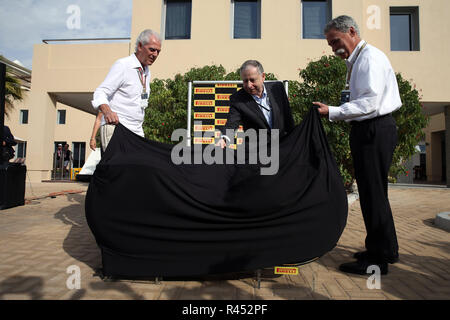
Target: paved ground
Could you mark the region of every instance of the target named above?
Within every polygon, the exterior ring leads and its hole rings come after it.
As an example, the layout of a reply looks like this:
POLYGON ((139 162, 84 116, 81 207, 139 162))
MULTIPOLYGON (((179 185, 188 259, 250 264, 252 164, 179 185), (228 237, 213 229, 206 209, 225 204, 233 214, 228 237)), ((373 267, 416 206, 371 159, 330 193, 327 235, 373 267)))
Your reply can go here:
POLYGON ((450 189, 391 187, 389 194, 396 224, 400 248, 400 262, 389 267, 389 275, 381 277, 381 289, 367 289, 367 276, 347 275, 337 271, 338 265, 351 259, 351 255, 362 248, 365 232, 358 200, 350 208, 347 226, 337 247, 317 261, 301 267, 299 275, 274 277, 272 270, 264 270, 261 289, 254 289, 255 279, 252 274, 239 274, 227 279, 210 277, 200 281, 164 281, 158 285, 151 281, 143 282, 132 281, 104 282, 94 275, 94 269, 101 264, 100 254, 84 217, 84 202, 87 184, 42 183, 27 186, 27 198, 32 199, 24 206, 0 211, 0 299, 242 299, 450 299, 450 233, 434 226, 433 221, 437 213, 450 210, 450 189), (66 284, 68 277, 67 268, 74 265, 81 269, 81 290, 69 290, 66 284), (51 192, 54 197, 43 197, 51 192))

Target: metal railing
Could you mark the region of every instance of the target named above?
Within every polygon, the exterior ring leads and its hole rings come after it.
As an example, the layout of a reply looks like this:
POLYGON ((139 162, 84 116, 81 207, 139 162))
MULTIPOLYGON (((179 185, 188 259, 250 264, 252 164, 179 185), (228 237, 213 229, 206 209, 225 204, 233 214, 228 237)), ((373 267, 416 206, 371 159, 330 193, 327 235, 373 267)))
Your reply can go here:
POLYGON ((68 162, 68 166, 64 167, 64 154, 60 154, 60 159, 56 159, 58 158, 57 152, 55 152, 53 158, 53 168, 51 178, 52 176, 52 180, 70 180, 71 178, 72 160, 71 158, 68 162))
POLYGON ((76 39, 46 39, 42 40, 43 43, 48 44, 48 42, 68 42, 87 41, 108 41, 127 40, 131 40, 131 38, 80 38, 76 39))

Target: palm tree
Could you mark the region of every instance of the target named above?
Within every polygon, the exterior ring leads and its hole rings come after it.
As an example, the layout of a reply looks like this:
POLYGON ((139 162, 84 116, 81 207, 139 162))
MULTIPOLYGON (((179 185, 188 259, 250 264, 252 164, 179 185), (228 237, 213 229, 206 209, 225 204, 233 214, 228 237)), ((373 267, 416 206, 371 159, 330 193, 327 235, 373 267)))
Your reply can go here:
MULTIPOLYGON (((5 115, 8 116, 9 112, 13 109, 14 105, 12 104, 16 101, 20 101, 23 100, 23 96, 22 87, 20 79, 13 74, 8 67, 6 71, 5 86, 5 115)), ((5 60, 3 56, 0 55, 0 61, 5 60)))

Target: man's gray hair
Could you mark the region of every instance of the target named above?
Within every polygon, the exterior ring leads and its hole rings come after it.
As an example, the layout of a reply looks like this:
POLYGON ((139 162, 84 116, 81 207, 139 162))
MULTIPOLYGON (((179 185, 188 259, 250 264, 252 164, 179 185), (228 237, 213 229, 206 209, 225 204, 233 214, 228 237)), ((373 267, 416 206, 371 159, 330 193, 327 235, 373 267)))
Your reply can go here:
POLYGON ((140 43, 143 45, 144 45, 148 44, 151 37, 153 36, 161 42, 162 42, 161 39, 160 35, 156 32, 150 29, 145 29, 147 30, 142 31, 136 40, 135 51, 137 51, 139 43, 140 43))
POLYGON ((328 22, 324 29, 324 34, 326 34, 332 29, 334 29, 341 32, 346 33, 349 31, 350 27, 354 28, 358 36, 360 36, 360 33, 358 25, 352 17, 345 15, 341 15, 328 22))
POLYGON ((264 72, 263 66, 262 65, 259 61, 255 60, 248 60, 244 62, 240 68, 240 74, 248 68, 246 67, 252 66, 258 69, 259 74, 263 74, 264 72))

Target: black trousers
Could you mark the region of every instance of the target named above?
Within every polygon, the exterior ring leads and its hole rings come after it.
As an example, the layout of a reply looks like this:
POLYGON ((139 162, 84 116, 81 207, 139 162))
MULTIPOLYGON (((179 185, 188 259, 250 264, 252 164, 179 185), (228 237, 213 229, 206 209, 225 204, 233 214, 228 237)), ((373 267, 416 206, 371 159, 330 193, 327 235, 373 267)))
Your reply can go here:
POLYGON ((386 262, 387 259, 398 256, 398 243, 391 209, 388 198, 388 174, 394 152, 397 142, 397 131, 395 121, 390 114, 384 116, 359 122, 353 121, 350 136, 350 144, 360 200, 361 207, 367 234, 365 241, 366 248, 369 254, 369 258, 381 262, 386 262))

